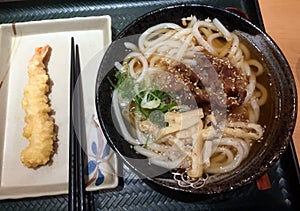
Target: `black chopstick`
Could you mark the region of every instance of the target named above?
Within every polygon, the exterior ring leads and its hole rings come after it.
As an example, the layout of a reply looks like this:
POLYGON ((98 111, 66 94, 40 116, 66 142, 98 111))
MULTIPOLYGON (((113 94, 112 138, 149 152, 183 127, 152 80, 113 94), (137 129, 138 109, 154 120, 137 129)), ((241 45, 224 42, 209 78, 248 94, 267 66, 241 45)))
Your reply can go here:
POLYGON ((70 86, 70 103, 71 101, 70 110, 70 146, 69 153, 70 151, 69 170, 69 210, 86 210, 86 195, 84 177, 84 167, 83 169, 84 161, 84 156, 83 145, 85 136, 84 131, 84 118, 80 118, 83 113, 82 94, 82 87, 80 73, 80 65, 79 46, 77 45, 74 47, 75 44, 73 36, 71 39, 71 71, 70 75, 71 81, 70 86))
POLYGON ((74 130, 72 112, 73 114, 73 105, 72 107, 73 100, 73 96, 72 98, 74 91, 76 82, 75 77, 75 59, 74 42, 74 38, 72 38, 71 41, 71 49, 70 78, 70 107, 69 128, 69 178, 69 189, 68 194, 69 192, 68 209, 71 210, 76 210, 77 199, 76 194, 76 148, 75 144, 76 144, 75 138, 76 140, 76 135, 74 130))
POLYGON ((74 103, 73 103, 75 108, 73 111, 73 116, 78 118, 75 121, 77 125, 77 135, 78 139, 77 141, 78 145, 77 152, 77 161, 78 169, 77 173, 78 181, 78 190, 79 194, 78 195, 79 199, 78 200, 78 204, 79 210, 85 210, 86 205, 85 201, 86 197, 85 193, 84 172, 84 167, 83 169, 84 164, 83 159, 84 152, 83 151, 83 141, 84 137, 83 128, 83 118, 80 118, 83 113, 82 94, 82 87, 80 73, 81 72, 80 65, 79 47, 80 46, 76 45, 76 60, 75 73, 77 80, 77 89, 74 93, 74 103))

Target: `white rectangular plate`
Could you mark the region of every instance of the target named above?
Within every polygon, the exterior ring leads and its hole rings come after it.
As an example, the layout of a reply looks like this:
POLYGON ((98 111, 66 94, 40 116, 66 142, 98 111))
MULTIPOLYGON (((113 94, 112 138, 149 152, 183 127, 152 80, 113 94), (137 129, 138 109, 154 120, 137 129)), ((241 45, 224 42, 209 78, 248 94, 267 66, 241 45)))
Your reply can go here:
POLYGON ((88 182, 87 190, 90 191, 107 188, 113 188, 117 186, 117 163, 116 156, 108 147, 97 122, 94 99, 95 93, 95 83, 98 69, 104 49, 111 43, 111 20, 109 16, 102 16, 98 17, 91 17, 48 20, 10 24, 4 24, 0 26, 0 79, 1 83, 0 90, 0 177, 0 199, 31 197, 68 193, 69 135, 70 83, 70 41, 72 36, 79 45, 81 62, 83 73, 83 94, 85 110, 85 117, 87 136, 87 149, 89 168, 86 178, 88 182), (27 72, 27 66, 30 59, 33 55, 36 47, 44 46, 50 44, 52 50, 48 66, 48 73, 53 84, 49 96, 54 115, 55 123, 58 128, 57 149, 52 159, 51 164, 35 169, 25 167, 20 160, 20 153, 28 145, 28 141, 22 136, 23 129, 25 125, 24 121, 25 113, 20 105, 23 97, 23 91, 28 79, 27 72))

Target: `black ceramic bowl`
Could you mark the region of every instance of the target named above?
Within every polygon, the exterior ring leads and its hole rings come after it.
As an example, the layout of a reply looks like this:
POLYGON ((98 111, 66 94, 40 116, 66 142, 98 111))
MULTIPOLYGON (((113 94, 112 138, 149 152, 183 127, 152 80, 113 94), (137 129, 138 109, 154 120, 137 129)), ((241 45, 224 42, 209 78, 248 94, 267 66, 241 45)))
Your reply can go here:
MULTIPOLYGON (((253 147, 249 156, 238 168, 231 172, 224 174, 214 181, 206 184, 201 188, 197 189, 180 187, 174 180, 170 172, 157 176, 154 173, 160 170, 157 166, 149 165, 145 157, 136 153, 118 132, 117 125, 114 124, 114 118, 111 106, 111 97, 113 89, 106 77, 114 77, 115 72, 112 68, 115 61, 121 61, 128 52, 124 46, 124 40, 118 41, 109 47, 102 61, 98 75, 96 87, 96 104, 98 116, 105 136, 112 147, 125 163, 142 178, 158 187, 162 187, 168 190, 175 190, 181 193, 204 195, 208 195, 223 192, 241 187, 254 181, 267 171, 280 157, 287 147, 294 129, 296 117, 297 101, 295 85, 292 73, 288 64, 284 56, 272 39, 256 26, 247 20, 233 13, 209 6, 199 5, 179 5, 163 8, 149 13, 137 19, 128 26, 119 34, 118 39, 124 38, 131 35, 140 34, 150 27, 163 22, 170 22, 181 24, 181 18, 194 15, 198 18, 203 19, 209 17, 210 19, 217 18, 231 31, 236 30, 246 33, 245 38, 251 45, 254 51, 257 51, 259 56, 263 57, 265 70, 264 83, 268 88, 269 97, 267 103, 261 110, 261 114, 260 123, 266 126, 262 142, 253 147), (140 158, 140 162, 135 161, 140 158)), ((136 36, 135 36, 129 41, 136 42, 136 36)))

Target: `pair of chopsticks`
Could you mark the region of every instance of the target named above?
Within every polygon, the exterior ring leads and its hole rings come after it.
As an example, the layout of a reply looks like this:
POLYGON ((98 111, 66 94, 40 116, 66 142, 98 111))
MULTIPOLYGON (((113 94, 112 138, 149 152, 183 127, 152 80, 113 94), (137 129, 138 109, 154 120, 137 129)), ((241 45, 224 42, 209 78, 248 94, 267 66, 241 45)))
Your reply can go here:
POLYGON ((70 211, 79 210, 90 210, 87 205, 93 206, 93 202, 91 192, 88 196, 85 190, 84 171, 84 161, 83 140, 85 139, 84 128, 84 117, 80 118, 84 113, 83 105, 82 100, 82 87, 80 75, 80 64, 79 47, 75 42, 73 36, 71 39, 71 57, 70 80, 70 120, 69 137, 70 141, 69 146, 69 196, 68 207, 70 211), (87 199, 89 203, 85 203, 87 199))

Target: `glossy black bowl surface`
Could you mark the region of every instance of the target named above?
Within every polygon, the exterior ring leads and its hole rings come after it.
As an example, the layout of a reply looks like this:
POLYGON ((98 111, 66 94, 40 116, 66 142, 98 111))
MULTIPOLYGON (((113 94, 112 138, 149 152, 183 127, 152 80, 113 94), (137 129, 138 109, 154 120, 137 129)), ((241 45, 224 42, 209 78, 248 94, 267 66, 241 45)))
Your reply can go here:
POLYGON ((249 21, 233 13, 210 6, 193 4, 194 5, 176 5, 164 8, 148 13, 137 19, 128 26, 118 35, 117 40, 108 49, 101 63, 98 75, 96 87, 96 106, 98 115, 103 132, 109 143, 115 151, 125 163, 141 177, 155 186, 163 188, 167 190, 175 190, 182 193, 201 195, 210 195, 236 189, 252 182, 265 173, 281 156, 287 147, 291 138, 295 125, 297 109, 297 97, 294 79, 290 68, 283 54, 273 40, 266 34, 256 26, 249 21), (190 16, 194 15, 198 18, 202 19, 211 18, 209 19, 217 18, 231 31, 238 30, 238 32, 252 47, 259 57, 263 57, 264 65, 266 71, 263 82, 268 88, 269 98, 266 106, 262 108, 261 115, 261 124, 266 125, 266 128, 262 142, 251 149, 250 156, 235 170, 219 177, 208 183, 203 187, 198 189, 181 187, 174 181, 170 172, 157 176, 154 173, 160 170, 159 166, 149 165, 146 159, 142 156, 136 153, 118 132, 117 126, 115 124, 111 104, 111 97, 113 89, 107 78, 113 78, 115 73, 113 67, 115 61, 121 61, 128 52, 124 46, 124 41, 136 42, 139 34, 143 33, 147 29, 152 26, 164 22, 169 22, 176 23, 181 25, 181 18, 190 16), (140 162, 134 162, 140 158, 140 162))

